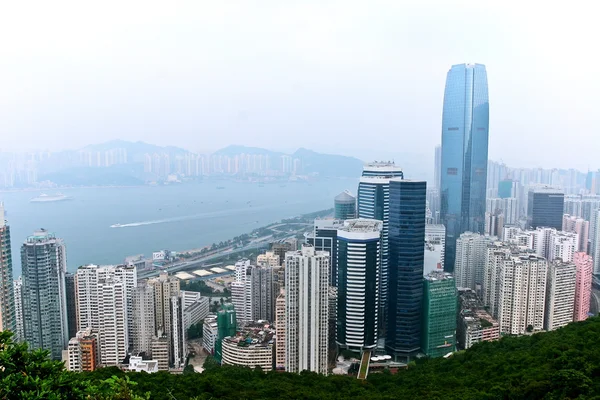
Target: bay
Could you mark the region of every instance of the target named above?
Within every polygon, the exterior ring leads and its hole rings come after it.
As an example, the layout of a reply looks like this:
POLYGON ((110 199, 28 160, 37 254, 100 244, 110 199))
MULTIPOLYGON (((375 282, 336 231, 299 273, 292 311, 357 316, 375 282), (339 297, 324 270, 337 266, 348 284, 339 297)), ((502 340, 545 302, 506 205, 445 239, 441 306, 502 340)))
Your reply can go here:
MULTIPOLYGON (((298 182, 263 184, 228 181, 210 181, 162 186, 112 187, 59 189, 61 193, 71 196, 73 200, 32 204, 29 200, 43 192, 28 191, 0 193, 0 200, 5 202, 6 218, 10 224, 13 258, 13 274, 16 280, 21 271, 20 246, 36 229, 44 228, 64 239, 67 250, 67 264, 69 272, 75 271, 78 266, 88 264, 112 264, 122 262, 126 256, 141 254, 148 256, 154 251, 166 249, 176 251, 195 249, 231 238, 254 229, 289 217, 333 207, 333 197, 348 188, 354 194, 358 183, 358 179, 332 179, 315 181, 310 183, 298 182), (126 225, 119 228, 110 228, 115 224, 126 225)), ((46 190, 42 193, 55 194, 59 190, 46 190)))

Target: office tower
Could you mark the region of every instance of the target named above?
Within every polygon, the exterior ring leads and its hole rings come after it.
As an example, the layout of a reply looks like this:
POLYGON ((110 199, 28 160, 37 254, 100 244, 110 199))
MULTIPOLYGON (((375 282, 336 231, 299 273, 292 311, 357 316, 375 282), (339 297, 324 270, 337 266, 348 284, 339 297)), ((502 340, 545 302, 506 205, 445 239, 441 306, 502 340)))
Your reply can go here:
POLYGON ((562 220, 564 205, 564 195, 561 190, 545 186, 545 187, 530 188, 528 195, 527 226, 532 229, 539 227, 547 227, 554 228, 558 230, 562 229, 562 220))
POLYGON ((14 291, 15 329, 15 341, 19 342, 24 340, 23 302, 22 291, 22 278, 20 277, 14 281, 14 291))
POLYGON ((351 219, 356 218, 356 198, 347 190, 334 197, 334 218, 342 220, 351 219))
POLYGON ((485 229, 484 231, 485 235, 498 237, 502 235, 504 224, 504 216, 499 209, 493 213, 485 212, 485 229))
POLYGON ((151 342, 156 333, 155 318, 155 307, 154 288, 146 283, 138 285, 134 290, 133 297, 133 329, 132 333, 133 339, 133 353, 145 352, 147 354, 151 354, 151 342))
POLYGON ((590 256, 582 252, 579 252, 575 254, 573 261, 576 267, 576 278, 575 299, 573 321, 581 321, 586 319, 590 310, 590 301, 592 293, 592 283, 593 261, 590 256))
POLYGON ((251 320, 255 321, 264 320, 271 322, 275 321, 275 300, 276 296, 279 292, 275 290, 275 271, 274 267, 266 266, 267 267, 257 266, 253 266, 251 270, 251 320))
MULTIPOLYGON (((155 323, 157 334, 159 338, 165 335, 167 339, 169 355, 169 363, 173 363, 172 345, 173 339, 171 335, 172 331, 171 323, 172 319, 171 312, 171 297, 180 295, 180 283, 179 279, 173 276, 169 276, 167 272, 161 272, 158 278, 149 279, 148 284, 154 287, 155 307, 155 323)), ((153 353, 154 360, 156 358, 153 353)), ((159 369, 162 367, 159 364, 159 369)))
POLYGON ((409 358, 417 353, 420 347, 420 317, 422 302, 425 229, 425 211, 426 183, 422 181, 391 179, 389 187, 389 290, 386 339, 386 347, 392 353, 405 358, 409 358))
POLYGON ((530 251, 523 251, 511 244, 497 242, 488 246, 488 250, 484 280, 483 295, 485 305, 489 307, 491 315, 499 321, 501 333, 519 335, 529 331, 539 331, 543 329, 544 325, 548 264, 545 258, 538 256, 530 251))
POLYGON ((273 266, 271 267, 281 266, 281 261, 283 261, 278 255, 271 251, 268 251, 263 254, 258 255, 257 257, 257 261, 256 262, 258 266, 273 266))
POLYGON ((123 281, 113 276, 107 276, 98 279, 98 318, 100 350, 100 355, 102 366, 116 366, 122 363, 127 355, 129 346, 129 339, 127 327, 128 314, 127 311, 127 292, 125 284, 123 281))
POLYGON ((285 291, 282 289, 276 300, 276 318, 275 322, 276 332, 276 345, 275 366, 277 370, 285 370, 286 360, 286 308, 285 291))
POLYGON ((434 165, 434 183, 433 187, 439 191, 441 187, 441 175, 442 149, 441 145, 437 145, 435 148, 434 165))
POLYGON ((332 286, 337 286, 337 263, 336 259, 337 255, 337 230, 343 226, 343 220, 333 219, 315 219, 314 224, 313 232, 306 235, 306 243, 313 246, 316 251, 324 251, 328 253, 330 258, 330 280, 329 284, 332 286))
POLYGON ((502 199, 509 198, 516 198, 518 195, 518 182, 514 181, 510 179, 499 180, 498 189, 498 197, 502 199))
POLYGON ((0 202, 0 331, 5 330, 15 331, 15 312, 14 289, 12 269, 11 243, 10 236, 10 229, 5 220, 4 213, 4 207, 2 202, 0 202))
POLYGON ((51 359, 60 360, 68 342, 68 334, 65 281, 66 265, 66 254, 64 242, 52 233, 42 229, 27 238, 21 248, 22 275, 23 283, 22 289, 23 303, 24 338, 33 349, 44 349, 50 351, 51 359))
POLYGON ((65 276, 66 300, 67 310, 68 334, 69 338, 75 337, 77 333, 77 318, 75 284, 75 275, 67 272, 65 276))
POLYGON ((181 296, 175 295, 171 297, 170 305, 171 307, 171 321, 170 325, 172 342, 170 344, 170 352, 172 356, 171 362, 175 368, 184 368, 188 353, 187 348, 187 330, 184 324, 184 301, 181 296))
POLYGON ((568 214, 564 214, 563 217, 562 230, 566 232, 570 232, 578 234, 579 242, 577 248, 577 252, 583 252, 587 253, 589 236, 589 221, 568 214))
POLYGON ((337 238, 337 270, 338 274, 337 303, 336 311, 337 317, 337 325, 336 342, 341 347, 360 352, 364 349, 374 349, 377 345, 379 322, 379 271, 380 267, 382 222, 377 220, 353 219, 345 222, 343 227, 338 229, 337 238))
POLYGON ((519 217, 519 211, 518 202, 516 198, 488 198, 486 201, 486 212, 493 214, 500 210, 504 217, 504 223, 510 225, 518 223, 519 217))
POLYGON ((445 233, 445 227, 440 224, 426 224, 425 231, 425 241, 424 264, 424 273, 426 274, 432 271, 444 268, 445 233))
POLYGON ((559 259, 549 263, 548 269, 547 284, 545 323, 544 328, 548 331, 554 330, 564 326, 573 321, 576 286, 576 265, 570 262, 564 262, 559 259))
POLYGON ((485 66, 480 64, 461 64, 452 66, 447 75, 444 97, 444 103, 442 121, 442 158, 441 181, 441 219, 446 228, 445 270, 452 272, 454 267, 456 241, 461 233, 468 231, 479 233, 484 233, 484 225, 488 156, 489 110, 487 76, 485 66))
POLYGON ((469 288, 479 293, 483 282, 487 248, 488 244, 493 243, 495 238, 487 236, 487 237, 477 233, 465 232, 457 239, 454 277, 457 288, 469 288))
POLYGON ((65 360, 65 365, 67 370, 77 372, 88 372, 93 371, 100 366, 99 353, 98 333, 90 328, 78 332, 68 341, 67 352, 67 360, 65 360))
POLYGON ((237 324, 241 326, 248 322, 253 320, 252 315, 252 280, 251 273, 252 267, 249 260, 243 259, 235 263, 235 279, 231 284, 231 290, 232 302, 236 312, 237 320, 237 324))
POLYGON ((395 166, 394 162, 374 162, 364 166, 362 176, 360 179, 358 189, 358 218, 373 219, 383 221, 382 238, 381 246, 382 252, 380 274, 380 289, 381 321, 386 320, 386 309, 388 302, 388 286, 389 278, 388 267, 389 249, 388 240, 390 213, 389 202, 390 179, 394 178, 398 178, 402 179, 404 176, 401 168, 395 166))
POLYGON ((328 309, 329 257, 326 252, 316 251, 311 245, 304 245, 301 250, 286 253, 286 293, 285 297, 286 315, 285 340, 286 338, 286 360, 285 365, 286 371, 298 373, 307 370, 327 375, 328 369, 327 355, 328 351, 328 309))
POLYGON ((423 300, 421 338, 421 350, 430 358, 441 357, 456 350, 457 292, 455 282, 451 275, 442 271, 434 271, 424 277, 423 286, 423 300))

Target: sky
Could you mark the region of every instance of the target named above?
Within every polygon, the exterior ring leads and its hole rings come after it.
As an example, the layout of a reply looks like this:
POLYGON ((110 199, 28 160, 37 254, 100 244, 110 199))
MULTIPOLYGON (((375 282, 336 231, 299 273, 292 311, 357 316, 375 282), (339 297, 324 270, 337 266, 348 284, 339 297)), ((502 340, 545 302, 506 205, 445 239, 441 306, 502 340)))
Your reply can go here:
POLYGON ((0 15, 0 151, 78 148, 112 139, 141 140, 161 145, 176 145, 198 152, 210 152, 233 143, 286 151, 304 147, 318 151, 356 156, 364 160, 393 158, 397 164, 433 163, 434 146, 441 141, 441 118, 445 77, 450 65, 467 62, 483 63, 487 66, 490 102, 490 134, 489 157, 517 167, 599 168, 600 82, 598 75, 600 26, 597 22, 597 5, 590 1, 567 2, 560 5, 538 2, 326 0, 282 1, 118 1, 88 2, 59 0, 50 2, 12 1, 3 5, 0 15))

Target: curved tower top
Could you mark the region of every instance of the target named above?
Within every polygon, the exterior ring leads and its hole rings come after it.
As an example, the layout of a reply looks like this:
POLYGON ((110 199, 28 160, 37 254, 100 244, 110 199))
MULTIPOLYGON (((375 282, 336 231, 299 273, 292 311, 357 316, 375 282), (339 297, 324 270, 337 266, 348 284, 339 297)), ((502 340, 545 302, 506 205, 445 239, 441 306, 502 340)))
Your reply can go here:
POLYGON ((441 206, 440 215, 443 223, 446 227, 445 269, 452 271, 454 266, 456 240, 461 233, 468 231, 484 233, 485 220, 489 125, 489 103, 486 67, 481 64, 459 64, 452 66, 447 75, 443 106, 442 130, 441 191, 441 206))

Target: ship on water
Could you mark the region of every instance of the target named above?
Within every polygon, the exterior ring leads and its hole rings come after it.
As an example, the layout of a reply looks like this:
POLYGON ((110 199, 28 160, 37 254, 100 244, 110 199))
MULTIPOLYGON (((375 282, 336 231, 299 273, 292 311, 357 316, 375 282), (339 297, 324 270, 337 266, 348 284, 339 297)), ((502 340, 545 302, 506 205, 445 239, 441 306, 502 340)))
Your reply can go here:
POLYGON ((43 193, 36 197, 30 199, 30 202, 54 202, 61 201, 70 200, 73 198, 60 193, 58 193, 54 195, 50 195, 43 193))

